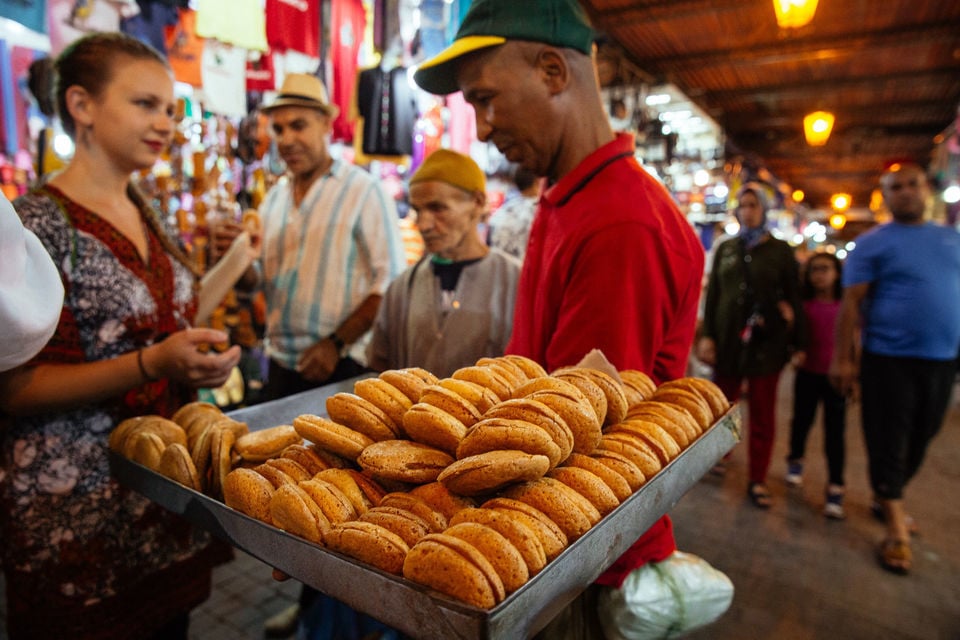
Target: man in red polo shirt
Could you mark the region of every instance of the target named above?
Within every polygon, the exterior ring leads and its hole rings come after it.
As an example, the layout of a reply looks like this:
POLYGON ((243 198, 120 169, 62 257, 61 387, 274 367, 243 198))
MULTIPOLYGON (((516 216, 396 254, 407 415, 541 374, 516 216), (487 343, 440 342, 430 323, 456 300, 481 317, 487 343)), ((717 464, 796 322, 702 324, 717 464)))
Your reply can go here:
MULTIPOLYGON (((638 369, 652 376, 657 383, 683 376, 693 338, 705 256, 696 235, 668 194, 635 160, 633 136, 613 133, 600 96, 593 58, 593 31, 577 0, 475 0, 450 47, 421 65, 413 78, 423 89, 439 95, 460 90, 475 109, 478 138, 493 143, 510 160, 548 178, 531 231, 519 285, 513 335, 506 351, 531 357, 549 370, 578 363, 592 348, 599 348, 617 369, 638 369)), ((662 561, 676 549, 670 521, 665 515, 598 579, 598 584, 618 587, 631 570, 649 561, 662 561)))

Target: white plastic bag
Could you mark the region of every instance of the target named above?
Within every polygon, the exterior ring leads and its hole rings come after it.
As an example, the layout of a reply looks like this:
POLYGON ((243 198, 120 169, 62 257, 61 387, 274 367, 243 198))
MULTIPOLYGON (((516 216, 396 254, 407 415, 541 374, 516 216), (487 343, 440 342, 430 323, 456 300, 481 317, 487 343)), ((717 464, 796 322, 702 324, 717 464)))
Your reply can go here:
POLYGON ((604 589, 598 600, 599 616, 607 640, 646 640, 676 638, 716 620, 728 609, 732 601, 734 590, 733 584, 727 576, 696 555, 676 551, 662 562, 647 564, 631 572, 619 589, 604 589))

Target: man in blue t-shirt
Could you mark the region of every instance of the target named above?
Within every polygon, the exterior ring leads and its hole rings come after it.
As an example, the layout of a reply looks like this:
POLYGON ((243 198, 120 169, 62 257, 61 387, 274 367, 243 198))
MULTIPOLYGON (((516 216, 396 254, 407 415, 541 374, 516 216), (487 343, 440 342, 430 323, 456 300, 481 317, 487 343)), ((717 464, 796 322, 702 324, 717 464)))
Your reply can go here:
POLYGON ((870 481, 875 495, 875 513, 886 521, 887 533, 877 552, 882 567, 897 573, 908 573, 912 559, 909 543, 911 521, 903 507, 903 489, 921 465, 928 445, 941 427, 953 385, 960 342, 960 234, 955 229, 926 221, 924 215, 929 188, 924 170, 915 164, 894 164, 881 176, 883 198, 894 220, 861 236, 846 262, 843 273, 844 291, 830 376, 841 392, 849 393, 859 370, 863 430, 868 453, 870 481), (856 328, 862 330, 862 354, 857 363, 856 328))

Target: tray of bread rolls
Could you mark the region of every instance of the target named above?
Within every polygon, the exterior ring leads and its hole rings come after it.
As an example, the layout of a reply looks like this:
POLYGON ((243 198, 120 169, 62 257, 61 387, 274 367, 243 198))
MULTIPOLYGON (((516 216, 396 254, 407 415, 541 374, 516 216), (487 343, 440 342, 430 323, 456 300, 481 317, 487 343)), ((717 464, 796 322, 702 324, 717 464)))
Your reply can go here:
POLYGON ((118 481, 277 569, 415 638, 520 638, 534 635, 620 556, 740 439, 740 416, 714 384, 701 378, 683 378, 657 386, 640 371, 605 372, 585 367, 568 367, 549 374, 533 361, 516 355, 482 359, 442 379, 414 367, 349 380, 224 415, 215 405, 193 402, 168 419, 148 415, 121 422, 110 435, 111 464, 118 481))

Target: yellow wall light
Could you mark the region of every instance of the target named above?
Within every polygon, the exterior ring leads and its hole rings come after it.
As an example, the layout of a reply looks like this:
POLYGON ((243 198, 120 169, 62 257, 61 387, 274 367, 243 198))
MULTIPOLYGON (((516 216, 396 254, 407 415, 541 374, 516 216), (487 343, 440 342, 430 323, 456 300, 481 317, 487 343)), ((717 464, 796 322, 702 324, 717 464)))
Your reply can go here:
POLYGON ((833 213, 829 218, 829 223, 832 228, 836 230, 842 230, 847 222, 846 216, 842 213, 833 213))
POLYGON ((801 27, 810 22, 813 18, 818 4, 818 0, 773 0, 777 23, 782 28, 796 28, 801 27))
POLYGON ((807 144, 811 146, 820 146, 825 145, 831 134, 835 119, 834 114, 826 111, 815 111, 805 116, 803 120, 804 132, 807 144))
POLYGON ((851 206, 852 200, 851 195, 844 193, 838 193, 831 196, 831 205, 834 210, 841 213, 847 210, 851 206))

